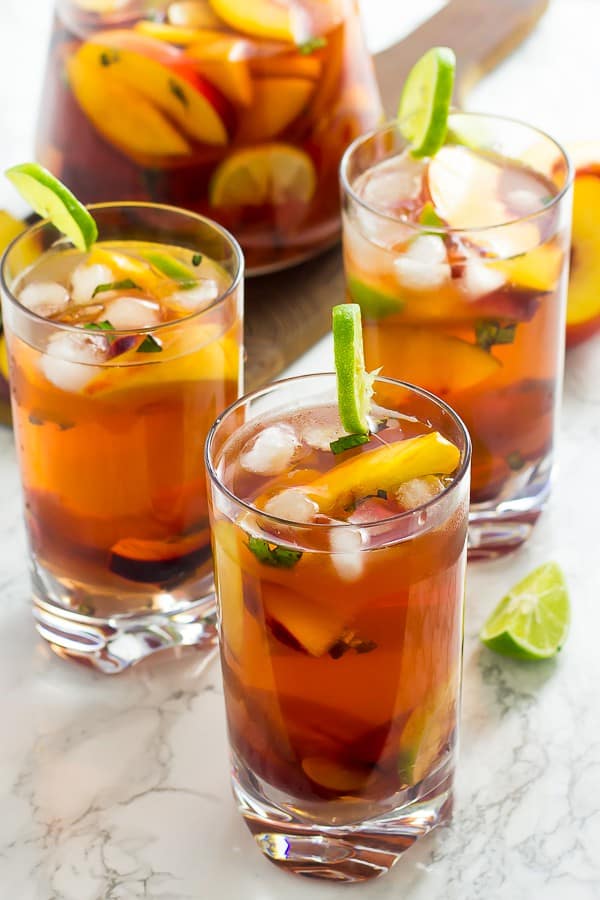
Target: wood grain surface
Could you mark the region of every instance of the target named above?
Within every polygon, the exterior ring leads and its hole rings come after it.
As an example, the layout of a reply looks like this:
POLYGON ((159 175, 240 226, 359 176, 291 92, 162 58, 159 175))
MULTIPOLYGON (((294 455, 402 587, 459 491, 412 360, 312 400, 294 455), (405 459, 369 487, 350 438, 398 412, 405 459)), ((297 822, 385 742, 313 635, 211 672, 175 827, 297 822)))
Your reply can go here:
MULTIPOLYGON (((246 389, 253 389, 273 379, 328 331, 330 324, 330 308, 344 298, 344 283, 340 249, 336 248, 312 260, 276 274, 248 279, 246 283, 246 389)), ((549 0, 450 0, 439 12, 401 41, 374 57, 374 61, 384 107, 388 115, 393 115, 399 96, 400 87, 413 64, 429 47, 442 44, 450 46, 455 50, 458 62, 455 89, 455 101, 462 105, 468 92, 480 78, 516 47, 535 25, 547 7, 549 0)))

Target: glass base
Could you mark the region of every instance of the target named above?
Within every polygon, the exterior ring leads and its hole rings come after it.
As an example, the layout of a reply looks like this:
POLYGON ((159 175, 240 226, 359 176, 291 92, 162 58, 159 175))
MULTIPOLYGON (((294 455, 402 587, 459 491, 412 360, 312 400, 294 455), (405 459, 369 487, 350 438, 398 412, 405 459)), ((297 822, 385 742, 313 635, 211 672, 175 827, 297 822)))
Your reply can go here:
POLYGON ((240 811, 260 850, 271 862, 293 874, 339 882, 360 882, 381 876, 391 869, 406 850, 435 827, 449 822, 452 813, 453 760, 431 778, 435 786, 419 785, 419 796, 414 799, 407 798, 399 805, 389 801, 380 804, 345 798, 341 801, 323 802, 308 809, 299 809, 297 801, 279 796, 276 803, 266 794, 274 792, 234 760, 233 773, 233 789, 240 811))
POLYGON ((36 562, 32 573, 33 611, 37 631, 57 655, 93 667, 105 674, 118 674, 158 651, 186 646, 216 652, 218 640, 214 594, 210 580, 204 578, 196 585, 186 586, 186 593, 200 599, 183 604, 178 597, 161 592, 162 608, 153 607, 151 612, 122 613, 100 617, 87 615, 72 607, 73 592, 81 599, 81 587, 60 582, 36 562), (170 598, 172 609, 167 609, 170 598))
POLYGON ((489 502, 471 505, 469 514, 468 561, 495 559, 516 550, 528 539, 550 495, 552 478, 552 466, 551 459, 545 459, 542 463, 530 468, 506 484, 501 496, 489 502))

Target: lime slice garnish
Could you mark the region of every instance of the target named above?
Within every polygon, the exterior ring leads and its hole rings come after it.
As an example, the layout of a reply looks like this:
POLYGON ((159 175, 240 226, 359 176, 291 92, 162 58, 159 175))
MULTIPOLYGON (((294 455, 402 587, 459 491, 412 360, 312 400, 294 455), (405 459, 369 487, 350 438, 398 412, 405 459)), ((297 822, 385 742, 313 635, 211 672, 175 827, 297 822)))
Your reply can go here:
POLYGON ((82 251, 88 250, 99 236, 97 226, 91 214, 80 202, 65 185, 44 168, 36 163, 26 163, 9 168, 5 174, 21 195, 42 218, 47 219, 62 233, 70 239, 76 248, 82 251))
POLYGON ((456 63, 454 51, 446 47, 434 47, 425 53, 412 68, 405 82, 398 109, 399 126, 403 135, 411 144, 411 153, 418 158, 434 155, 442 146, 446 137, 448 117, 452 96, 456 63))
POLYGON ((336 305, 332 311, 333 316, 332 325, 334 345, 334 356, 337 379, 338 406, 341 423, 347 432, 365 434, 369 432, 368 415, 373 389, 374 376, 366 372, 365 368, 360 305, 354 303, 336 305))
POLYGON ((487 647, 503 655, 526 660, 537 660, 550 658, 560 650, 566 639, 570 620, 570 607, 567 587, 560 567, 552 561, 537 568, 516 585, 500 602, 480 632, 480 638, 487 647))

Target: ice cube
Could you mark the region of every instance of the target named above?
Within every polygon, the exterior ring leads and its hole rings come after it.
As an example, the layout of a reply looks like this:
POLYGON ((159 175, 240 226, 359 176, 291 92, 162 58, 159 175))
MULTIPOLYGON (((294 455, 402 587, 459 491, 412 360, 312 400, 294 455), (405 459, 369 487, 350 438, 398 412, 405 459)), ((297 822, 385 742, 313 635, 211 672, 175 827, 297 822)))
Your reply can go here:
POLYGON ((346 581, 354 581, 361 576, 363 569, 363 559, 361 551, 363 544, 363 534, 360 529, 345 527, 332 528, 330 535, 330 545, 332 553, 331 560, 339 576, 346 581))
POLYGON ((406 510, 411 510, 416 508, 425 504, 443 491, 444 487, 442 481, 437 477, 432 475, 422 477, 414 478, 402 483, 395 492, 395 496, 398 503, 406 510))
POLYGON ((114 273, 108 266, 101 264, 96 264, 88 265, 82 262, 74 270, 71 275, 71 294, 75 302, 79 304, 86 304, 91 300, 95 290, 98 286, 112 283, 115 279, 114 273))
POLYGON ((307 523, 312 521, 319 511, 318 505, 297 488, 288 488, 270 498, 264 506, 264 511, 270 515, 293 522, 307 523))
POLYGON ((341 424, 324 424, 314 424, 305 426, 302 430, 302 441, 314 450, 330 451, 330 443, 338 439, 346 433, 341 424))
POLYGON ((395 259, 394 266, 396 277, 401 286, 414 291, 434 290, 440 287, 450 278, 451 270, 447 260, 446 248, 442 238, 435 235, 422 234, 413 240, 404 254, 395 259))
POLYGON ((219 287, 216 281, 212 279, 204 279, 192 288, 179 290, 170 295, 168 301, 180 307, 191 312, 201 309, 214 301, 219 295, 219 287))
POLYGON ((422 193, 424 176, 426 172, 426 163, 421 159, 416 159, 411 154, 407 153, 399 157, 395 156, 380 163, 372 168, 360 179, 355 188, 362 198, 370 205, 384 212, 391 212, 406 205, 409 201, 417 199, 422 193))
POLYGON ((19 295, 18 299, 23 306, 40 316, 47 317, 60 313, 66 308, 69 302, 69 294, 65 287, 57 282, 37 282, 25 286, 19 295))
POLYGON ((108 358, 109 344, 104 335, 84 331, 80 334, 72 332, 56 334, 50 340, 47 347, 48 352, 40 357, 40 367, 46 379, 60 389, 69 392, 78 392, 102 371, 99 364, 108 358))
POLYGON ((538 194, 532 190, 524 188, 516 188, 507 192, 505 199, 508 209, 517 216, 528 216, 540 210, 542 206, 541 200, 538 194))
POLYGON ((156 302, 131 296, 121 296, 106 304, 104 311, 103 318, 110 322, 113 327, 118 330, 126 330, 153 327, 161 322, 161 312, 160 305, 156 302))
POLYGON ((460 280, 460 286, 470 300, 475 300, 492 293, 502 288, 506 282, 506 278, 500 271, 481 260, 473 259, 466 262, 462 276, 460 280))
POLYGON ((252 440, 249 447, 244 449, 240 457, 240 465, 247 471, 262 475, 277 475, 282 473, 290 466, 300 442, 290 427, 282 425, 274 425, 267 427, 252 440))

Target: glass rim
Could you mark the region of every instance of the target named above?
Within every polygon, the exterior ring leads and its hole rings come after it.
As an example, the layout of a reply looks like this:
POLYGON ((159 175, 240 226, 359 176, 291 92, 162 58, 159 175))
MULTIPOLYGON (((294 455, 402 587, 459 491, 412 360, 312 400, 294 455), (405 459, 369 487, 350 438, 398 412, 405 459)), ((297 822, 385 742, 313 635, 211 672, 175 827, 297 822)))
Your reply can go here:
MULTIPOLYGON (((110 333, 134 335, 162 332, 200 318, 221 305, 235 292, 242 282, 244 267, 244 259, 243 252, 236 238, 221 224, 201 214, 174 205, 140 201, 114 201, 85 205, 91 211, 99 210, 122 209, 158 210, 180 215, 208 226, 220 234, 232 248, 236 262, 236 269, 232 277, 231 284, 212 301, 201 309, 180 317, 174 320, 140 328, 119 329, 113 328, 110 333)), ((40 315, 22 305, 7 283, 6 270, 9 255, 19 243, 50 226, 59 230, 46 218, 32 224, 14 238, 8 245, 0 258, 0 290, 10 301, 17 310, 33 321, 53 327, 58 331, 81 333, 81 326, 53 320, 40 315)), ((70 239, 63 235, 52 246, 60 245, 61 241, 70 239)), ((22 270, 27 271, 30 266, 22 270)))
MULTIPOLYGON (((427 232, 440 235, 451 234, 459 235, 488 232, 535 219, 558 206, 565 195, 571 188, 574 178, 574 167, 570 156, 561 144, 546 131, 515 118, 501 115, 475 112, 466 112, 456 109, 449 114, 464 116, 475 119, 487 119, 495 122, 521 126, 549 141, 557 150, 557 158, 562 157, 566 164, 566 177, 564 185, 552 198, 550 202, 534 212, 512 218, 502 222, 488 225, 477 225, 470 227, 443 227, 427 225, 427 232)), ((357 204, 370 213, 395 224, 401 224, 420 233, 424 227, 418 223, 408 221, 398 216, 388 214, 367 202, 356 193, 349 180, 347 172, 351 158, 361 145, 374 138, 398 128, 398 121, 392 119, 359 136, 346 148, 340 163, 340 180, 343 191, 357 204)))
POLYGON ((211 451, 213 442, 223 421, 244 405, 265 395, 277 388, 298 382, 325 378, 336 379, 336 372, 329 371, 299 375, 277 380, 244 395, 231 404, 216 418, 209 431, 205 442, 204 459, 206 471, 214 486, 231 501, 251 513, 276 524, 299 529, 346 528, 372 529, 387 523, 401 521, 432 508, 456 491, 463 481, 471 463, 472 445, 469 432, 459 415, 443 400, 432 393, 411 383, 380 375, 376 376, 373 383, 381 382, 405 389, 431 402, 445 413, 449 414, 463 438, 464 448, 461 452, 461 462, 452 482, 438 494, 416 507, 376 521, 357 524, 349 522, 314 522, 304 523, 275 516, 257 508, 251 503, 240 498, 223 483, 213 465, 211 451))

